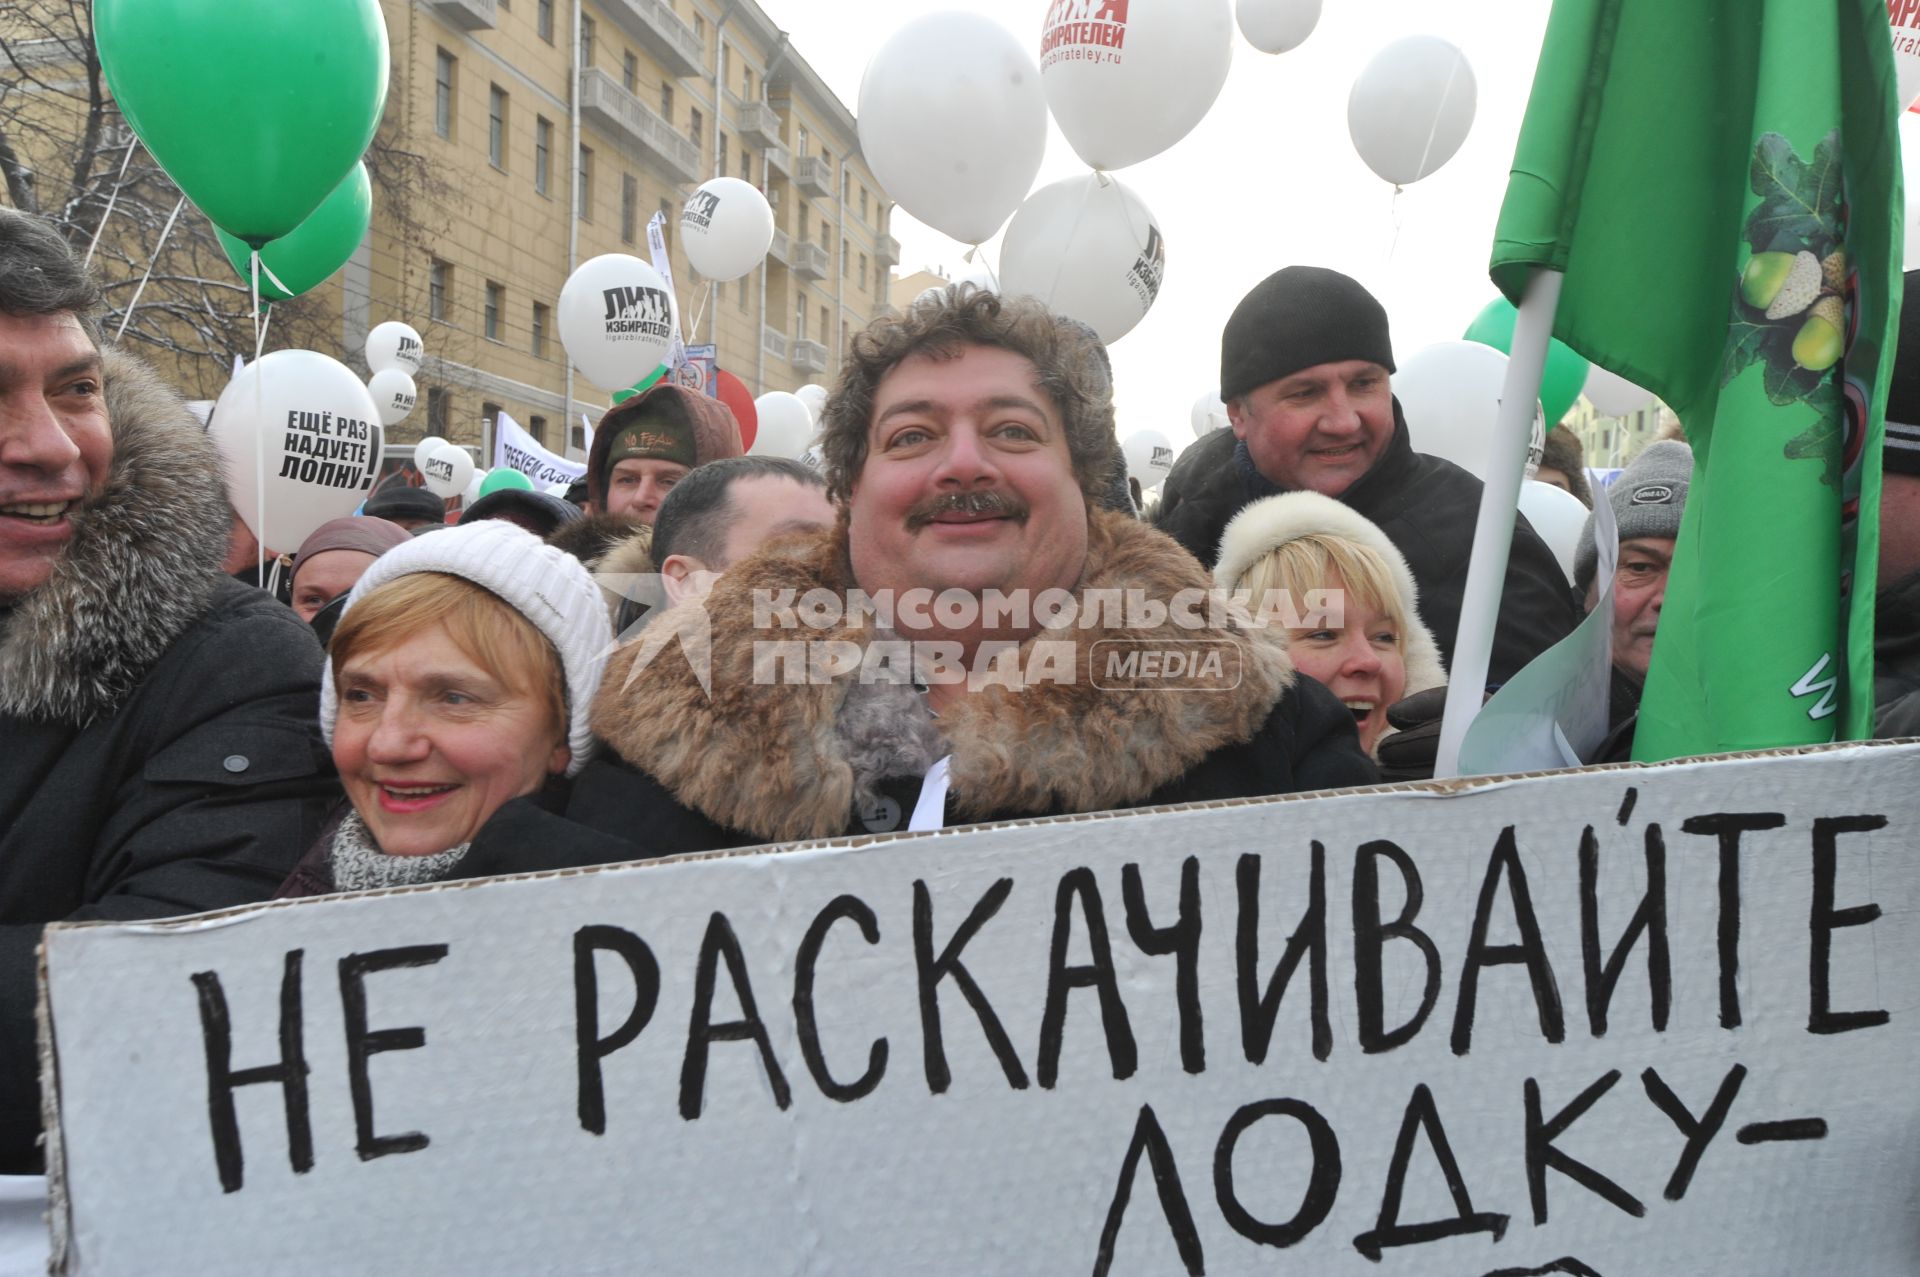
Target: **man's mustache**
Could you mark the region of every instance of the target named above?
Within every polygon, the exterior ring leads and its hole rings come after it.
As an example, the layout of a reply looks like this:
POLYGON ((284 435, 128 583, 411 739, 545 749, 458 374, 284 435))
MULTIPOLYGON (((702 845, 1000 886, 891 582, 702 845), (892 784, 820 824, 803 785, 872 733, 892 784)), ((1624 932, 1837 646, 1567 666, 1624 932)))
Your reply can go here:
POLYGON ((1029 518, 1030 506, 1016 495, 999 489, 990 488, 966 492, 946 492, 918 503, 907 513, 906 524, 909 531, 917 531, 943 515, 960 514, 978 518, 1002 517, 1011 518, 1023 523, 1029 518))

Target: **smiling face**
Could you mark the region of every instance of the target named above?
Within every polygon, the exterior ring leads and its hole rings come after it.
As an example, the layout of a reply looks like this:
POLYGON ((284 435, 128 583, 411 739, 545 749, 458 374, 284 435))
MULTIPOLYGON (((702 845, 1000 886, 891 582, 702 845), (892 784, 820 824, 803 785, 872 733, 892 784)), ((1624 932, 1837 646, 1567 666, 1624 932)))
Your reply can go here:
POLYGON ((86 497, 102 490, 112 461, 112 443, 104 397, 100 354, 73 313, 46 315, 0 315, 0 603, 17 598, 45 583, 72 537, 72 517, 86 497))
POLYGON ((1028 359, 1004 348, 970 345, 949 356, 913 354, 882 377, 875 394, 866 459, 849 493, 850 550, 855 577, 865 591, 924 589, 1031 591, 1075 586, 1087 554, 1087 508, 1076 478, 1060 416, 1028 359))
POLYGON ((430 855, 469 841, 504 803, 539 789, 549 775, 564 772, 571 756, 550 703, 535 690, 511 687, 464 652, 444 626, 436 625, 393 645, 348 656, 338 672, 339 711, 333 737, 333 758, 347 795, 379 847, 389 855, 430 855))
POLYGON ((1270 481, 1284 488, 1309 490, 1337 498, 1383 456, 1395 429, 1388 369, 1363 359, 1316 365, 1258 387, 1227 406, 1233 433, 1246 443, 1255 468, 1270 481))
POLYGON ((1406 689, 1405 635, 1386 609, 1376 600, 1346 588, 1337 575, 1329 580, 1328 587, 1343 592, 1342 625, 1289 630, 1288 653, 1298 669, 1328 687, 1354 715, 1363 748, 1371 753, 1387 727, 1386 708, 1403 697, 1406 689))

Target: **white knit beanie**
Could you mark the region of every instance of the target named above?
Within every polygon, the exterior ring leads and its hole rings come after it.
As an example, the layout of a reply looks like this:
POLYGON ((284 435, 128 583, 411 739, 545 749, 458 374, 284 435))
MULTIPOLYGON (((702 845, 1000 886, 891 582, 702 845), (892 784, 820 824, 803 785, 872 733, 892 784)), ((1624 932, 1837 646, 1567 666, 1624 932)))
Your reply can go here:
MULTIPOLYGON (((589 759, 594 742, 588 718, 614 638, 605 603, 589 572, 577 558, 549 545, 515 525, 499 520, 483 520, 418 537, 380 556, 355 585, 343 609, 342 619, 365 597, 387 583, 409 574, 437 572, 455 576, 488 590, 532 623, 559 653, 564 677, 571 759, 566 775, 575 776, 589 759)), ((331 659, 324 666, 319 718, 324 738, 331 747, 338 706, 331 659)))

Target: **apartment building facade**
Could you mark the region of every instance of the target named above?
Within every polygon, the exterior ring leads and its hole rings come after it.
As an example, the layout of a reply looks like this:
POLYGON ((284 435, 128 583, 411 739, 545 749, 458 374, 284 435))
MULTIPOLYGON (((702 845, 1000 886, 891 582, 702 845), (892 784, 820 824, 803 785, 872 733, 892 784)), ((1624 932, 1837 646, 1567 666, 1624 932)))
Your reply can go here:
POLYGON ((421 408, 391 435, 396 443, 430 434, 484 446, 492 418, 503 409, 555 451, 580 451, 582 417, 596 420, 608 401, 601 390, 569 374, 555 319, 558 295, 573 265, 609 251, 649 258, 647 222, 662 212, 686 341, 716 346, 718 362, 757 394, 830 379, 851 336, 884 310, 899 248, 887 230, 892 207, 859 157, 854 118, 757 4, 739 0, 383 0, 394 52, 388 123, 394 144, 423 156, 430 179, 401 220, 376 209, 368 242, 339 277, 342 348, 357 353, 368 327, 390 318, 419 328, 430 357, 418 376, 421 408), (775 211, 776 235, 767 262, 740 280, 714 284, 691 269, 676 238, 681 205, 698 183, 718 175, 739 177, 763 189, 775 211))

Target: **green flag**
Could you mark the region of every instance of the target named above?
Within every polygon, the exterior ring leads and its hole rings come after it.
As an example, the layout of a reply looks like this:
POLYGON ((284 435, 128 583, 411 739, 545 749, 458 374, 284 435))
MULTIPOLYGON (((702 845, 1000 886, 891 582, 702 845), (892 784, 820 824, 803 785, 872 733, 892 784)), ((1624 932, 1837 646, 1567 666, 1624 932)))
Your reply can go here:
POLYGON ((1695 466, 1637 728, 1635 757, 1645 759, 1861 738, 1872 733, 1872 633, 1882 420, 1901 295, 1902 199, 1893 67, 1884 0, 1555 0, 1495 237, 1493 279, 1517 302, 1534 267, 1565 274, 1553 333, 1589 359, 1655 392, 1677 412, 1695 452, 1695 466))

